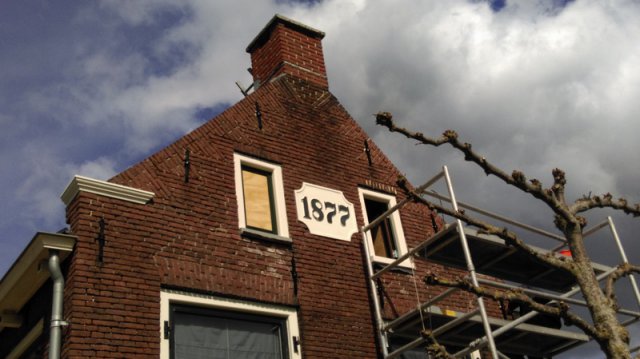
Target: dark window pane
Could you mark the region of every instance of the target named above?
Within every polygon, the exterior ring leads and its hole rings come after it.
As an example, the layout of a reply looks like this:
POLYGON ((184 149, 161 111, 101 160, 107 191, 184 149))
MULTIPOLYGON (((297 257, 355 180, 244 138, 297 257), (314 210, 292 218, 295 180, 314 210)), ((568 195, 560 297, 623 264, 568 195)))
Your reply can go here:
POLYGON ((230 358, 251 359, 256 358, 273 359, 282 357, 280 345, 281 345, 280 326, 269 323, 262 323, 234 320, 227 320, 229 340, 229 348, 230 358))
POLYGON ((207 317, 183 313, 179 313, 174 318, 174 351, 176 359, 227 358, 227 337, 225 325, 224 321, 214 321, 207 317))
MULTIPOLYGON (((390 258, 398 258, 398 253, 396 243, 393 233, 392 225, 389 217, 388 217, 370 230, 375 255, 390 258)), ((368 221, 372 222, 381 215, 388 209, 388 203, 369 199, 365 199, 365 204, 368 221)))
POLYGON ((172 339, 174 358, 179 359, 221 358, 228 359, 232 358, 243 359, 281 359, 285 357, 283 353, 283 342, 285 338, 282 327, 282 320, 265 317, 250 316, 229 312, 227 316, 210 313, 206 310, 199 308, 174 311, 172 320, 174 328, 172 339))

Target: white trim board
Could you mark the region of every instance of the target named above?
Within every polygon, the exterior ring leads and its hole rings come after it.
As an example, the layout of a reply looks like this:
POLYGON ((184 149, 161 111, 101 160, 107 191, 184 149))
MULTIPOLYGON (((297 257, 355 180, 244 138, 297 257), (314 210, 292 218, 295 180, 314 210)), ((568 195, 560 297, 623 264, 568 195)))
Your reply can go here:
POLYGON ((62 194, 61 199, 67 207, 80 191, 92 193, 111 198, 119 199, 138 204, 147 204, 155 195, 155 193, 134 188, 117 184, 82 176, 76 175, 71 181, 62 194))

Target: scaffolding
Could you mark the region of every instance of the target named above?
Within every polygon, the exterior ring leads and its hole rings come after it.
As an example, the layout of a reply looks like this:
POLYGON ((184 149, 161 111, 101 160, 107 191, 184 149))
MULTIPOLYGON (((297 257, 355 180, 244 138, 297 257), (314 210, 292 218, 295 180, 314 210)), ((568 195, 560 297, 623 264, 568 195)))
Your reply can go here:
MULTIPOLYGON (((389 320, 383 318, 379 295, 378 280, 386 273, 417 256, 450 267, 460 268, 467 271, 467 279, 475 286, 490 286, 499 290, 516 289, 550 304, 561 301, 569 304, 586 307, 586 301, 573 297, 580 292, 572 275, 564 270, 550 266, 506 244, 503 239, 463 225, 462 221, 457 219, 432 236, 384 266, 375 263, 368 245, 368 232, 409 202, 408 198, 390 208, 376 219, 361 228, 363 253, 366 259, 367 276, 377 333, 383 358, 396 358, 423 345, 427 340, 421 333, 427 320, 433 336, 450 351, 455 350, 454 357, 461 358, 486 347, 494 359, 518 356, 550 357, 589 341, 588 336, 539 319, 534 319, 539 313, 531 310, 514 319, 490 317, 482 297, 477 296, 477 308, 465 313, 440 308, 436 305, 460 289, 454 288, 445 289, 425 302, 417 303, 416 308, 389 320), (401 344, 389 347, 392 340, 401 344)), ((561 257, 559 251, 566 246, 566 238, 457 201, 448 169, 445 165, 441 172, 416 189, 417 193, 450 203, 452 210, 458 211, 459 207, 559 242, 554 248, 546 249, 529 246, 540 253, 553 253, 561 257), (441 180, 445 180, 449 198, 429 189, 441 180)), ((584 232, 585 238, 608 226, 624 264, 629 263, 612 219, 608 216, 606 220, 584 232)), ((617 310, 618 314, 628 318, 621 323, 626 326, 640 320, 640 312, 622 308, 617 310)), ((592 263, 593 269, 599 281, 605 280, 616 268, 592 263)), ((629 279, 639 307, 640 303, 640 294, 635 278, 630 274, 629 279)))

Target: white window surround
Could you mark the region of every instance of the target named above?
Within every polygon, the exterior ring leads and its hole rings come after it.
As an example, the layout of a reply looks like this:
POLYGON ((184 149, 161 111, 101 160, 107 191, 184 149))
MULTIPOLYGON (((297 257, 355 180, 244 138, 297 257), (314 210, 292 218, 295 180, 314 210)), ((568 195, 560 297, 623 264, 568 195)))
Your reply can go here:
POLYGON ((164 338, 164 322, 169 320, 170 306, 174 304, 189 305, 198 307, 207 308, 252 314, 285 319, 288 345, 289 359, 301 359, 301 347, 298 345, 297 352, 294 350, 293 337, 300 338, 298 319, 296 310, 292 308, 281 306, 259 303, 248 302, 232 299, 199 294, 176 291, 163 290, 160 294, 161 305, 160 310, 160 359, 170 359, 170 341, 164 338))
MULTIPOLYGON (((369 222, 366 210, 365 199, 368 199, 387 203, 389 208, 394 207, 397 203, 396 199, 394 196, 362 188, 358 188, 359 197, 361 206, 364 223, 366 226, 369 222)), ((395 210, 389 217, 395 238, 398 254, 400 256, 408 252, 403 230, 400 218, 399 211, 395 210)), ((367 244, 372 261, 377 263, 388 264, 394 261, 396 259, 375 255, 375 252, 372 241, 370 231, 366 231, 367 244)), ((409 268, 413 268, 412 260, 408 259, 399 264, 402 267, 409 268)))
POLYGON ((244 194, 242 184, 242 167, 243 165, 271 173, 273 196, 276 222, 277 226, 277 236, 289 238, 288 226, 283 183, 282 170, 280 166, 253 158, 235 153, 234 156, 235 182, 236 194, 238 205, 238 218, 239 228, 246 229, 246 222, 244 204, 244 194))

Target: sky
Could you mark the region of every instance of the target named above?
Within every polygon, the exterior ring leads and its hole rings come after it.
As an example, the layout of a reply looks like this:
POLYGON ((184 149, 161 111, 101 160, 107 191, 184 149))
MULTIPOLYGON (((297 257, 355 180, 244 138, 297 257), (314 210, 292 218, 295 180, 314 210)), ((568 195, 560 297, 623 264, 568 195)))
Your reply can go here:
MULTIPOLYGON (((243 97, 234 82, 250 85, 250 58, 244 49, 276 12, 326 32, 323 43, 330 88, 358 123, 413 183, 420 184, 448 165, 459 200, 553 231, 551 211, 472 166, 451 148, 418 146, 375 125, 374 112, 391 111, 398 124, 434 137, 452 128, 479 153, 509 172, 516 168, 550 186, 552 168, 559 167, 567 172, 567 197, 606 193, 640 202, 640 120, 640 21, 639 1, 495 0, 407 0, 399 1, 327 0, 306 2, 238 0, 228 1, 183 0, 85 1, 8 0, 0 2, 0 276, 5 273, 37 231, 58 231, 66 226, 60 195, 75 174, 106 180, 186 134, 243 97)), ((593 225, 613 215, 631 263, 640 263, 639 221, 611 211, 601 211, 588 218, 593 225)), ((613 265, 620 260, 607 230, 587 242, 595 260, 613 265)), ((619 297, 633 309, 638 309, 629 291, 621 286, 619 297)), ((587 346, 564 357, 583 356, 595 348, 587 346)), ((635 345, 640 342, 640 328, 631 327, 635 345)))

